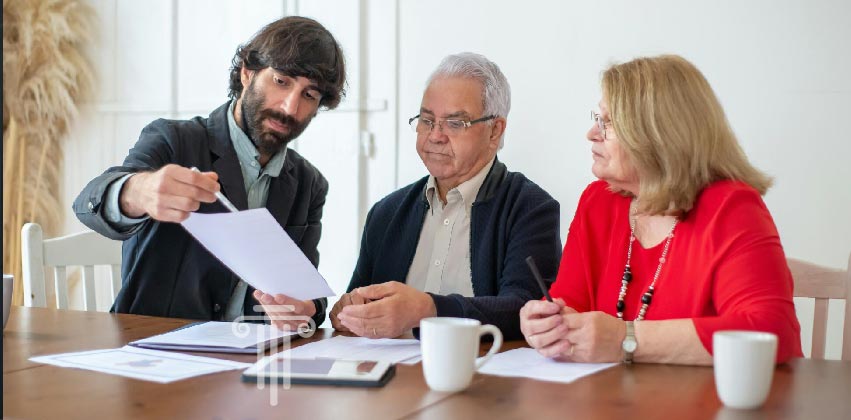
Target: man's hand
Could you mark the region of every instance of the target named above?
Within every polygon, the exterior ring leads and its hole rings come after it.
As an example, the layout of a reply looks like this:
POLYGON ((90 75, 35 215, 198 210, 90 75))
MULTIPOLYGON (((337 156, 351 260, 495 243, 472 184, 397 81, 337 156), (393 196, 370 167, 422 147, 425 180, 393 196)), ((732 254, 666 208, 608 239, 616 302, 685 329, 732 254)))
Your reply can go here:
POLYGON ((421 319, 428 317, 436 316, 436 310, 433 299, 429 295, 403 283, 393 281, 359 288, 351 292, 366 300, 373 300, 364 304, 347 305, 342 308, 337 316, 341 324, 351 332, 360 336, 375 338, 392 338, 400 335, 411 328, 417 327, 421 319))
POLYGON ((338 318, 338 315, 344 307, 351 305, 360 305, 368 302, 358 294, 353 292, 344 294, 335 304, 332 309, 329 316, 331 320, 333 329, 343 332, 351 332, 348 328, 344 326, 338 318))
POLYGON ((271 319, 272 324, 283 331, 298 331, 298 326, 307 324, 307 318, 311 318, 316 312, 316 307, 312 300, 301 301, 281 294, 275 295, 266 294, 259 290, 255 290, 253 296, 263 307, 263 309, 271 319))
POLYGON ((214 171, 201 173, 173 164, 169 164, 154 172, 144 172, 138 173, 128 178, 121 191, 119 201, 122 213, 129 217, 136 218, 148 215, 155 220, 166 222, 181 222, 187 218, 191 212, 198 210, 200 203, 211 203, 216 201, 214 193, 219 191, 218 176, 214 171))

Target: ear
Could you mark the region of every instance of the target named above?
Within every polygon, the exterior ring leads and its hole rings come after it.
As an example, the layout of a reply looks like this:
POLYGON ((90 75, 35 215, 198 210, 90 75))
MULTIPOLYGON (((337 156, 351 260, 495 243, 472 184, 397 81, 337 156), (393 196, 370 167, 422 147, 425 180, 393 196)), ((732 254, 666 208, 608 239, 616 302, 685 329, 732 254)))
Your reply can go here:
POLYGON ((240 70, 240 76, 241 82, 244 90, 250 85, 251 79, 255 76, 256 71, 247 69, 245 62, 243 60, 242 66, 240 70))
POLYGON ((498 117, 493 120, 493 124, 491 126, 491 130, 489 139, 489 143, 493 146, 494 150, 499 149, 500 139, 504 133, 507 123, 506 118, 502 117, 498 117))

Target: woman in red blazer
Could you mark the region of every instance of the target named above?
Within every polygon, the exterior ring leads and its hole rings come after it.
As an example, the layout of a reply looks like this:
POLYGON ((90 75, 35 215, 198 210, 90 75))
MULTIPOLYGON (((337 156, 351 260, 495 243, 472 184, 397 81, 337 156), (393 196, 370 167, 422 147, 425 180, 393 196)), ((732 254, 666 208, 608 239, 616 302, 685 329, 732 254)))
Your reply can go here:
POLYGON ((799 327, 792 300, 793 283, 774 222, 762 199, 772 180, 752 166, 743 153, 708 82, 696 67, 678 55, 640 58, 605 70, 602 80, 603 97, 588 133, 593 159, 592 173, 601 180, 590 184, 583 193, 570 228, 556 280, 550 291, 555 301, 529 301, 521 311, 521 329, 529 344, 545 356, 580 362, 628 361, 711 365, 713 332, 733 329, 771 332, 779 336, 777 362, 802 356, 799 327))

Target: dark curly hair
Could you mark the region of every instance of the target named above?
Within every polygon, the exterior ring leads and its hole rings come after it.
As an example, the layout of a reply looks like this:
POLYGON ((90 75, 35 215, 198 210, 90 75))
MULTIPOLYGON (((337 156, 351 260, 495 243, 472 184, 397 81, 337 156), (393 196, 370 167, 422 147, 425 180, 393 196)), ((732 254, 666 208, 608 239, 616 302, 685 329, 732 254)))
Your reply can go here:
POLYGON ((238 47, 231 64, 229 90, 229 97, 235 99, 239 97, 243 88, 240 76, 240 72, 243 65, 250 70, 260 70, 271 67, 289 76, 296 77, 305 77, 316 82, 322 95, 319 106, 328 109, 335 109, 345 95, 345 67, 344 58, 340 46, 330 32, 314 19, 289 15, 265 26, 248 42, 238 47))

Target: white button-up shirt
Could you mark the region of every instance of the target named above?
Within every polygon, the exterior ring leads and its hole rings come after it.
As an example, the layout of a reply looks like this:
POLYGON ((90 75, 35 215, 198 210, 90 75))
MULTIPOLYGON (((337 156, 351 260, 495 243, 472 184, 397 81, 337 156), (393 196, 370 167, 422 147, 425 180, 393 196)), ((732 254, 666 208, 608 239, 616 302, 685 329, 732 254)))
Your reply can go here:
POLYGON ((441 295, 458 294, 467 297, 473 297, 470 257, 470 215, 472 206, 481 187, 494 162, 493 158, 482 170, 473 177, 447 192, 445 204, 440 200, 434 176, 430 176, 426 185, 425 196, 430 206, 425 218, 413 261, 407 276, 406 283, 419 290, 441 295))

